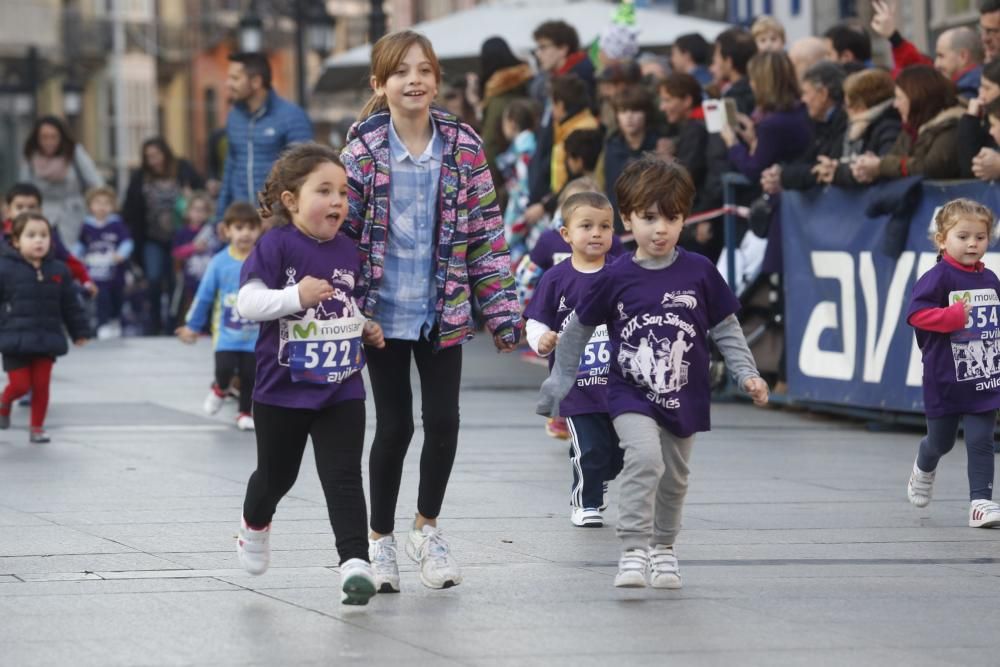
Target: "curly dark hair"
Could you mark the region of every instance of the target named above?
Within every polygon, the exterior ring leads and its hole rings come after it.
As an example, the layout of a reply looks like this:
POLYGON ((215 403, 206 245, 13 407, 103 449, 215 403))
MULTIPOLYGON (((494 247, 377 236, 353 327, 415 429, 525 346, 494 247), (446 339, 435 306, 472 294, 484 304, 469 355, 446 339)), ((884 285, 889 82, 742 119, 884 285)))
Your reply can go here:
POLYGON ((273 217, 276 226, 292 223, 291 215, 281 201, 281 193, 287 191, 298 195, 300 189, 310 174, 321 164, 332 163, 343 168, 343 164, 338 154, 331 148, 311 141, 294 145, 282 153, 278 160, 274 163, 262 189, 258 194, 258 212, 262 218, 273 217))

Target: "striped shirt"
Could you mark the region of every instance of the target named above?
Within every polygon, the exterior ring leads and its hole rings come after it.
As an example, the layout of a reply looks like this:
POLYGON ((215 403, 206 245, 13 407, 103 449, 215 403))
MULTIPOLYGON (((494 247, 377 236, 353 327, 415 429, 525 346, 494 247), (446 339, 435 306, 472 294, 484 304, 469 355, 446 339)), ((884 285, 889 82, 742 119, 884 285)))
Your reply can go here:
POLYGON ((435 257, 438 190, 443 150, 443 141, 434 124, 432 136, 423 153, 414 159, 390 122, 389 141, 391 168, 389 210, 389 229, 385 259, 385 271, 374 318, 382 327, 386 338, 412 340, 429 337, 435 323, 437 294, 435 257))

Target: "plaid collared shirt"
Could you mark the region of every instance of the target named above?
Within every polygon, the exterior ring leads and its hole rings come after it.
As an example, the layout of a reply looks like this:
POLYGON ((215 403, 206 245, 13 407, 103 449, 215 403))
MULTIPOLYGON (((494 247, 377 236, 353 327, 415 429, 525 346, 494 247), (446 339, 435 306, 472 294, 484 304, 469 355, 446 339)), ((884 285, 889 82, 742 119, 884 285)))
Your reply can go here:
POLYGON ((435 227, 437 220, 438 187, 442 162, 443 141, 432 121, 433 135, 423 153, 414 159, 389 122, 389 143, 391 165, 388 236, 382 285, 374 319, 381 325, 386 338, 413 340, 428 337, 436 318, 437 287, 435 280, 435 227))

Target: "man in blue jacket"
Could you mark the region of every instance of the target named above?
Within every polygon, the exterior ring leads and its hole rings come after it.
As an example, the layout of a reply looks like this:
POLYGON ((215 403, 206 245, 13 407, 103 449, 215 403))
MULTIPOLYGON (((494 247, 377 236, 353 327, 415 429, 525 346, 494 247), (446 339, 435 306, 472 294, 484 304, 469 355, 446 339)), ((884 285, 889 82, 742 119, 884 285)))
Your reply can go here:
POLYGON ((228 57, 230 61, 227 78, 227 91, 233 106, 227 118, 226 131, 228 150, 216 209, 220 215, 233 201, 246 201, 257 204, 256 193, 261 189, 272 166, 282 151, 292 144, 313 139, 312 125, 304 110, 277 95, 271 88, 271 69, 266 56, 261 53, 237 53, 228 57))

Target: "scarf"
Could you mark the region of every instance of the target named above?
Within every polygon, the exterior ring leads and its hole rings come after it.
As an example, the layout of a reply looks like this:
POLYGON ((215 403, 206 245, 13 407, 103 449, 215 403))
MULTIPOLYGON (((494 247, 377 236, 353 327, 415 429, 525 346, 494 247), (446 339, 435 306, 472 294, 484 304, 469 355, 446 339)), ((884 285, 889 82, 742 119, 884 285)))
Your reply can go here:
POLYGON ((71 165, 71 161, 62 156, 45 156, 37 153, 32 156, 30 161, 32 172, 36 178, 50 182, 57 183, 64 182, 67 178, 71 165))

